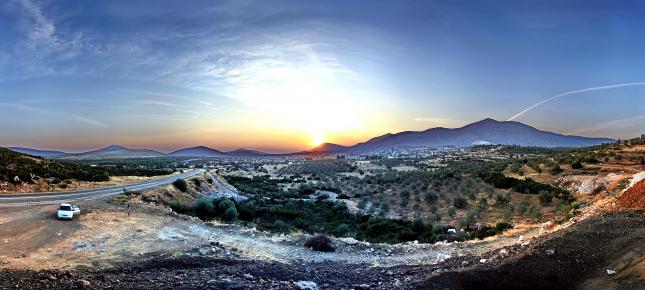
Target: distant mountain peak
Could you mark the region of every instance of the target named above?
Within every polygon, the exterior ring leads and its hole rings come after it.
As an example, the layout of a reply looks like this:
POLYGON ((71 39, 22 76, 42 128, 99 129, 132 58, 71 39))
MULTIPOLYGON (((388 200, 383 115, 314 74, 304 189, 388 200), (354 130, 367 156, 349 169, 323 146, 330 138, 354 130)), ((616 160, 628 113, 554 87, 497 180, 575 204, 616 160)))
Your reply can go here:
POLYGON ((108 152, 115 151, 119 151, 128 150, 128 148, 118 145, 110 145, 106 147, 100 150, 103 151, 108 152))
POLYGON ((401 147, 441 147, 445 146, 468 147, 476 145, 489 144, 514 145, 544 147, 579 147, 595 145, 614 141, 607 138, 593 138, 577 136, 569 136, 540 130, 520 122, 512 121, 500 121, 490 118, 485 119, 457 128, 433 128, 423 131, 406 131, 393 134, 389 133, 369 139, 368 141, 347 147, 328 143, 321 144, 309 152, 338 152, 347 151, 362 152, 401 147))

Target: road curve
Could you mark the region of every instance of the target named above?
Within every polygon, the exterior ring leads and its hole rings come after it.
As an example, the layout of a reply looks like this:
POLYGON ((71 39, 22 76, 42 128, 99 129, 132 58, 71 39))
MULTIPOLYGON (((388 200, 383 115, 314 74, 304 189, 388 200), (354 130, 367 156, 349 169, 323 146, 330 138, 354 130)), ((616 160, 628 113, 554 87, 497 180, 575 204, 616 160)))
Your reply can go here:
POLYGON ((190 172, 184 173, 177 175, 173 175, 149 181, 123 185, 75 191, 63 192, 51 192, 29 193, 4 195, 0 194, 0 207, 51 204, 83 200, 89 200, 102 198, 122 193, 124 189, 128 191, 136 191, 143 190, 171 183, 178 179, 188 178, 199 174, 206 171, 203 169, 197 169, 190 172))

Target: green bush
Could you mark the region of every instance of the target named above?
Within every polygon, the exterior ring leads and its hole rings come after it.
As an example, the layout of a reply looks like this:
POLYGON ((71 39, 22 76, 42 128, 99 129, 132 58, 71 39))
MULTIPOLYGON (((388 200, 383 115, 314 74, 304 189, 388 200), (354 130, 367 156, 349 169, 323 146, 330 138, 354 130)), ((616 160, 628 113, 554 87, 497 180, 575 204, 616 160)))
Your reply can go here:
POLYGON ((350 229, 349 225, 345 224, 340 224, 342 225, 339 225, 336 231, 336 233, 337 235, 342 237, 347 235, 350 231, 350 229))
POLYGON ((582 163, 578 160, 576 161, 575 162, 571 164, 572 169, 582 169, 583 167, 582 163))
POLYGON ((180 201, 176 200, 174 200, 170 202, 169 207, 175 212, 181 214, 186 214, 190 212, 191 210, 191 208, 180 201))
POLYGON ((466 199, 463 196, 459 195, 455 195, 453 198, 453 206, 456 208, 463 209, 467 207, 468 203, 466 199))
POLYGON ((554 197, 553 193, 552 193, 548 191, 540 191, 539 195, 539 199, 542 204, 546 205, 551 204, 552 201, 554 197))
POLYGON ((186 181, 182 179, 177 179, 172 183, 174 187, 180 191, 185 192, 189 191, 188 190, 188 185, 186 181))
POLYGON ((238 212, 235 207, 230 207, 226 209, 222 217, 225 221, 232 221, 238 218, 238 212))
POLYGON ((195 215, 201 219, 205 220, 213 218, 215 215, 215 208, 214 208, 212 200, 209 198, 199 198, 194 201, 193 206, 195 214, 195 215))
POLYGON ((430 191, 425 193, 425 200, 429 203, 435 202, 438 199, 439 195, 438 193, 433 191, 430 191))
POLYGON ((448 210, 447 212, 448 214, 451 218, 455 216, 456 214, 456 208, 451 206, 448 210))

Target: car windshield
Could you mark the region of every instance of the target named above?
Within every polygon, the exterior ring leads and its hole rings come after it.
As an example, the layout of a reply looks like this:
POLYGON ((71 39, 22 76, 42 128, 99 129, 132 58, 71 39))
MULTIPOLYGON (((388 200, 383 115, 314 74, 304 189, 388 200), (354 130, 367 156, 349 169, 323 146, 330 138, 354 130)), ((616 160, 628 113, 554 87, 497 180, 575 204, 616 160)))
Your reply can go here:
POLYGON ((72 210, 71 206, 60 206, 59 210, 66 211, 72 211, 72 210))

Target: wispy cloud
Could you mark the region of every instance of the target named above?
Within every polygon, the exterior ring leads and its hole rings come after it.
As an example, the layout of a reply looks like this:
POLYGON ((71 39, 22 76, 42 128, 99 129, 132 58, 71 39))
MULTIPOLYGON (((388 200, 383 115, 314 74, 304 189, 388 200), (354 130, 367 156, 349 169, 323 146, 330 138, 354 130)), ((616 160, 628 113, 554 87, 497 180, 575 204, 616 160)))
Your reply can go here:
POLYGON ((51 45, 58 41, 55 36, 56 28, 55 24, 48 18, 44 15, 41 9, 37 4, 30 0, 20 0, 18 1, 26 13, 24 20, 26 24, 25 28, 30 42, 29 43, 32 48, 38 45, 51 45))
POLYGON ((99 127, 108 128, 108 125, 100 121, 83 116, 73 113, 64 112, 48 110, 44 109, 17 103, 0 103, 4 106, 17 108, 17 109, 30 112, 31 113, 35 113, 44 114, 56 117, 60 117, 70 119, 81 122, 87 124, 99 127))

